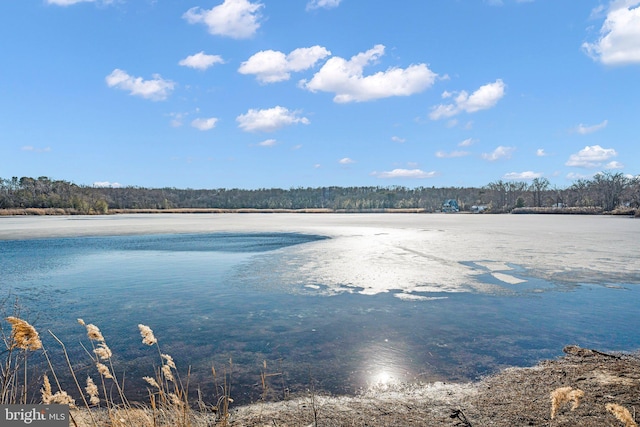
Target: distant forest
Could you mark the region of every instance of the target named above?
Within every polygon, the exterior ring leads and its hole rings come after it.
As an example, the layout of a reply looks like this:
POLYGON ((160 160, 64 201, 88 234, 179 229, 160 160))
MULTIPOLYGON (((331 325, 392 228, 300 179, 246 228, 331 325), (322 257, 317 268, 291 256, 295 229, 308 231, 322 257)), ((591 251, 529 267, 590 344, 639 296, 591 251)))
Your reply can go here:
POLYGON ((621 173, 597 173, 593 178, 577 180, 571 186, 561 189, 552 186, 547 178, 537 178, 529 182, 506 181, 498 180, 480 188, 472 187, 423 187, 409 188, 400 186, 380 187, 329 187, 307 188, 298 187, 286 189, 269 188, 255 189, 194 189, 130 187, 110 188, 79 185, 63 180, 53 180, 47 177, 32 178, 28 177, 0 179, 0 210, 41 209, 54 209, 56 213, 77 214, 105 214, 111 211, 134 210, 205 209, 237 210, 242 209, 288 210, 321 209, 329 211, 363 212, 390 209, 412 209, 428 212, 435 212, 440 210, 445 200, 456 200, 461 211, 477 210, 478 205, 485 212, 501 213, 511 212, 515 209, 541 211, 545 208, 582 208, 596 212, 609 212, 617 210, 637 211, 640 206, 640 176, 632 178, 621 173))

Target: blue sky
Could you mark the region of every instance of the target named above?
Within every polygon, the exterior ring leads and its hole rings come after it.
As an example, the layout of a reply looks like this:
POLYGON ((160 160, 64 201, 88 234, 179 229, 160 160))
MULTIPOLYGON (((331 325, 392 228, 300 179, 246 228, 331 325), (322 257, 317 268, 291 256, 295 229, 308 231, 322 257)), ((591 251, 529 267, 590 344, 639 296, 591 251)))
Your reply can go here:
POLYGON ((389 1, 339 0, 3 0, 0 7, 0 177, 47 176, 86 185, 198 188, 237 188, 343 186, 481 186, 497 180, 545 178, 560 188, 604 170, 632 175, 640 174, 640 0, 413 0, 389 1))

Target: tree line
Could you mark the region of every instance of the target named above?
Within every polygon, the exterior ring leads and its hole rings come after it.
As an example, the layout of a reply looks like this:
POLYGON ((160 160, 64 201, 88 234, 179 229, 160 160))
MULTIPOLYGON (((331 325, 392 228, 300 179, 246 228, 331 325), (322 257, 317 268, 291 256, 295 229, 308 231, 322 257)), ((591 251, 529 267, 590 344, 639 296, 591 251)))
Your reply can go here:
POLYGON ((286 189, 272 188, 250 189, 194 189, 129 187, 109 188, 81 185, 45 177, 0 178, 0 209, 57 208, 71 214, 105 213, 113 209, 148 209, 161 210, 190 208, 195 209, 325 209, 337 211, 373 211, 387 209, 418 209, 430 212, 439 211, 444 200, 456 199, 461 210, 471 210, 473 206, 481 206, 490 212, 509 212, 515 208, 574 207, 597 208, 603 211, 612 211, 620 207, 634 209, 640 207, 640 176, 630 177, 621 173, 597 173, 593 178, 576 180, 571 186, 560 189, 554 186, 545 178, 536 178, 530 182, 508 181, 497 180, 482 187, 420 187, 410 188, 399 186, 338 187, 299 187, 286 189))

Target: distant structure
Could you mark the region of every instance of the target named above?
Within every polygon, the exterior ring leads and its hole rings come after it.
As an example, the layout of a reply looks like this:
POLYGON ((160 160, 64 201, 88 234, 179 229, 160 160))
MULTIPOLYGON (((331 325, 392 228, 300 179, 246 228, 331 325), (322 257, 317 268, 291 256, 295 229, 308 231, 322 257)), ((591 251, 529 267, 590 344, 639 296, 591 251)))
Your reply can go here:
POLYGON ((449 199, 445 200, 442 204, 441 211, 447 213, 452 213, 459 212, 459 207, 456 199, 449 199))
POLYGON ((485 205, 473 205, 471 208, 471 212, 474 213, 481 213, 489 208, 485 205))

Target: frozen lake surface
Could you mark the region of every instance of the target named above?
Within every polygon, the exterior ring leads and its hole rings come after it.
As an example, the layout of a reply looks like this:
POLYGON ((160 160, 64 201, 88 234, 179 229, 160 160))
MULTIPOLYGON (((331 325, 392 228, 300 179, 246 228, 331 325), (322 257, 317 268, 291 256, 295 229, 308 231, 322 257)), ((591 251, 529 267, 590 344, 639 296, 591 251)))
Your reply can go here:
MULTIPOLYGON (((640 236, 640 220, 606 216, 355 214, 231 214, 161 215, 92 217, 0 217, 0 296, 18 296, 39 330, 53 329, 70 347, 83 338, 83 330, 74 322, 77 317, 100 326, 133 390, 144 390, 141 376, 151 375, 155 356, 139 342, 138 322, 152 327, 165 353, 171 354, 185 371, 190 364, 195 379, 205 386, 212 363, 219 369, 233 357, 237 401, 255 400, 260 393, 260 372, 266 359, 269 370, 285 374, 273 377, 272 392, 305 390, 312 381, 318 388, 337 393, 352 393, 367 386, 404 381, 466 381, 506 366, 528 365, 559 354, 566 343, 607 350, 632 350, 640 348, 640 331, 637 327, 640 275, 640 263, 636 249, 640 236)), ((86 364, 87 358, 80 349, 73 355, 86 364)), ((56 348, 45 335, 45 345, 56 348)))

